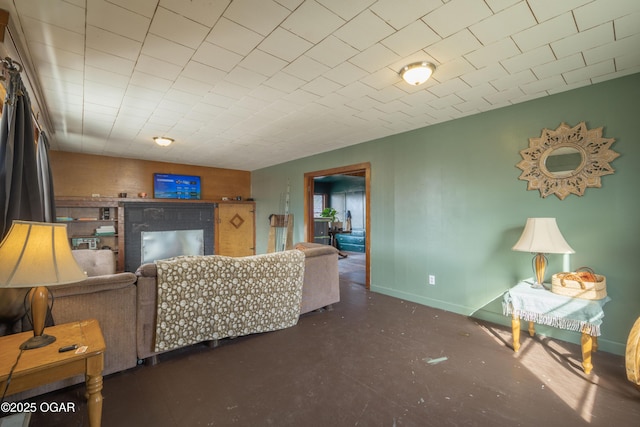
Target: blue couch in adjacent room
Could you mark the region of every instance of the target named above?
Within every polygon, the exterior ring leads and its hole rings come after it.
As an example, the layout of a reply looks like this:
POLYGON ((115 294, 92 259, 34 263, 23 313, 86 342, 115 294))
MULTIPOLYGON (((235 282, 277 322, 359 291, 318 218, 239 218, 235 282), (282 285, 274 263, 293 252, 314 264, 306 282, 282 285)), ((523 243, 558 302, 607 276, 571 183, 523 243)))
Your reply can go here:
POLYGON ((365 229, 352 229, 352 231, 350 234, 346 233, 335 234, 338 249, 342 251, 360 252, 365 253, 365 229))

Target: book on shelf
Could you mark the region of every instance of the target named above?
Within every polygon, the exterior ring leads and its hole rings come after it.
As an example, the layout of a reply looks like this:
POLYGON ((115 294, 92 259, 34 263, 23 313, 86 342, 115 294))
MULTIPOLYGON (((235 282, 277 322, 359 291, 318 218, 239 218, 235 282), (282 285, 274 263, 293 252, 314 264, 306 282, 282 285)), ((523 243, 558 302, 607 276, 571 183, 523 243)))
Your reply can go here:
POLYGON ((102 225, 104 226, 97 227, 95 231, 95 235, 98 236, 108 236, 115 235, 116 229, 115 231, 115 226, 111 225, 102 225))

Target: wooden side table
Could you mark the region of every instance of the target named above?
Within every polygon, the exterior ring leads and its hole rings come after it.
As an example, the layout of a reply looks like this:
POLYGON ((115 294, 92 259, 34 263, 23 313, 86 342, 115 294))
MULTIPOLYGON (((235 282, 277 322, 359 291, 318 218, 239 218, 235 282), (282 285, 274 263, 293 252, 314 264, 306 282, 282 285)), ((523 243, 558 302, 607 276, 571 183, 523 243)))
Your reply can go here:
MULTIPOLYGON (((86 378, 87 397, 89 420, 90 427, 97 427, 101 426, 102 406, 102 392, 105 343, 97 320, 92 319, 45 328, 48 335, 54 335, 58 339, 52 344, 38 349, 24 350, 13 372, 7 392, 10 395, 42 385, 74 376, 80 374, 84 374, 86 378), (57 349, 74 344, 88 347, 84 353, 78 353, 71 351, 60 353, 57 349)), ((31 331, 7 336, 0 338, 0 390, 4 390, 8 379, 9 373, 20 352, 19 345, 34 335, 31 331)))
POLYGON ((589 374, 593 367, 591 355, 598 347, 597 338, 600 334, 600 326, 604 317, 603 306, 611 299, 607 297, 599 300, 589 300, 569 297, 552 293, 545 289, 533 289, 530 284, 522 282, 505 293, 503 303, 504 313, 512 317, 513 348, 516 353, 520 347, 520 319, 528 321, 528 331, 532 338, 535 334, 535 323, 581 333, 581 341, 582 365, 585 373, 589 374))

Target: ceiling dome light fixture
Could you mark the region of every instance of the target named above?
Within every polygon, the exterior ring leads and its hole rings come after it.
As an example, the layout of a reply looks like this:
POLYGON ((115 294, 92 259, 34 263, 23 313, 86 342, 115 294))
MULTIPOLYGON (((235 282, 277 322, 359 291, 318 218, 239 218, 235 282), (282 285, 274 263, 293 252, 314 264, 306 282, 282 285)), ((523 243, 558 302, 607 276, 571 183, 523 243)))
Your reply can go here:
POLYGON ((173 141, 174 143, 174 139, 169 138, 165 137, 153 137, 154 141, 159 145, 164 147, 169 146, 173 141))
POLYGON ((403 67, 399 74, 405 81, 411 85, 418 85, 422 84, 428 80, 435 70, 435 65, 429 62, 424 61, 412 63, 403 67))

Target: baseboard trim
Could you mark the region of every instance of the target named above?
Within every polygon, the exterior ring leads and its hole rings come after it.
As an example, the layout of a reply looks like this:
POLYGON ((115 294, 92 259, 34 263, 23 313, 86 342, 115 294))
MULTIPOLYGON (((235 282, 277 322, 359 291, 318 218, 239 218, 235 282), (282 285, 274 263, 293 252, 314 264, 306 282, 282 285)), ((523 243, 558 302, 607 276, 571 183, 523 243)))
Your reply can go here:
MULTIPOLYGON (((511 326, 511 322, 509 318, 501 314, 485 310, 465 306, 402 291, 372 284, 370 288, 371 291, 435 308, 478 319, 505 326, 511 326)), ((543 336, 580 345, 580 338, 581 334, 578 332, 566 331, 555 328, 542 325, 536 325, 536 331, 543 336)), ((609 340, 600 336, 598 339, 598 349, 610 353, 624 356, 626 349, 626 343, 621 343, 609 340)), ((526 330, 527 326, 527 322, 522 322, 522 329, 526 330)))

